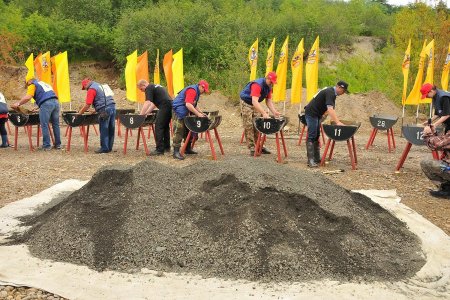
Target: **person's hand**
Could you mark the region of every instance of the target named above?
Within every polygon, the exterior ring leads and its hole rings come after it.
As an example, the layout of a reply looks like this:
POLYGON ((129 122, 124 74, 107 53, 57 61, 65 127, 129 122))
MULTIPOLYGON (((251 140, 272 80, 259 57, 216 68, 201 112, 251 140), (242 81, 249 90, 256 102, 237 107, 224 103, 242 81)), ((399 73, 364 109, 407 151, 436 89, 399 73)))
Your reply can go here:
POLYGON ((427 126, 428 125, 428 121, 426 121, 422 123, 422 125, 427 126))
POLYGON ((13 104, 12 103, 11 108, 16 109, 21 105, 19 104, 21 103, 17 102, 13 104))
POLYGON ((274 117, 277 118, 279 118, 281 115, 281 113, 277 111, 274 112, 274 117))
POLYGON ((434 130, 433 130, 432 126, 425 126, 423 132, 424 135, 429 135, 433 134, 434 130))
POLYGON ((269 114, 266 112, 265 111, 262 115, 263 118, 266 119, 270 118, 269 114))
POLYGON ((345 124, 339 121, 335 124, 338 126, 344 126, 345 124))

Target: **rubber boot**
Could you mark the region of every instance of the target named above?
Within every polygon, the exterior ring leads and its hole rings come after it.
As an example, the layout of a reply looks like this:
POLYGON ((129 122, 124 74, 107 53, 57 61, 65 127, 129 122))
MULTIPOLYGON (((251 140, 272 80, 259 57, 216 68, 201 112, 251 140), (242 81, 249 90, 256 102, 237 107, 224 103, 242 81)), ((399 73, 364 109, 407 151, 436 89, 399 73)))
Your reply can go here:
POLYGON ((315 141, 314 143, 313 141, 314 149, 314 161, 316 164, 320 164, 321 160, 320 150, 319 141, 315 141))
POLYGON ((174 147, 173 158, 180 160, 184 160, 184 158, 181 154, 179 150, 180 150, 180 147, 174 147))
POLYGON ((0 146, 1 148, 5 148, 9 147, 7 135, 1 135, 2 143, 0 146))
POLYGON ((432 196, 440 198, 449 199, 450 199, 450 183, 442 183, 439 189, 437 190, 431 190, 430 193, 432 196))
POLYGON ((185 153, 185 154, 192 155, 199 154, 196 151, 192 150, 191 143, 192 142, 189 142, 186 148, 185 153))
POLYGON ((308 141, 307 144, 307 158, 308 160, 307 165, 310 167, 314 167, 314 168, 319 166, 314 160, 314 143, 308 141))

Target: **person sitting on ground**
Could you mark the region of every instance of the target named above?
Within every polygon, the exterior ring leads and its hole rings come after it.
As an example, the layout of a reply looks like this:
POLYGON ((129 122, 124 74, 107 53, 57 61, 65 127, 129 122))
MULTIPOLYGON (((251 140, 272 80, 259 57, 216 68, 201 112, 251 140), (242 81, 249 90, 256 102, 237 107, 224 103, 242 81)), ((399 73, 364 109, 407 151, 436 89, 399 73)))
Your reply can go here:
MULTIPOLYGON (((186 139, 188 132, 184 122, 185 117, 190 113, 198 117, 205 117, 205 115, 197 106, 201 94, 205 93, 209 93, 209 83, 205 80, 200 80, 198 84, 188 86, 181 91, 179 93, 175 98, 172 105, 173 107, 173 147, 173 156, 175 159, 182 160, 184 159, 180 152, 181 143, 183 139, 186 139)), ((192 137, 188 143, 184 154, 196 154, 198 153, 192 150, 191 145, 192 137)))
POLYGON ((346 93, 349 85, 344 81, 338 81, 335 87, 327 87, 319 91, 305 107, 305 117, 308 129, 307 152, 307 165, 310 167, 318 167, 321 159, 320 154, 319 138, 320 136, 320 125, 321 119, 324 114, 328 114, 333 122, 334 121, 336 125, 344 125, 338 118, 335 111, 335 103, 336 97, 346 93))
POLYGON ((8 109, 6 101, 4 96, 0 91, 0 133, 2 142, 0 146, 0 148, 4 148, 11 147, 8 140, 7 132, 5 124, 8 122, 8 109))
POLYGON ((433 151, 443 151, 443 156, 441 160, 427 159, 422 160, 420 164, 423 172, 430 180, 438 186, 438 190, 430 190, 430 194, 435 197, 450 199, 450 131, 446 133, 437 134, 435 127, 433 125, 424 127, 423 136, 425 144, 433 151))
POLYGON ((155 123, 155 129, 156 149, 149 154, 154 155, 161 155, 170 150, 170 121, 172 117, 172 100, 165 88, 157 84, 150 84, 145 80, 140 80, 137 84, 138 89, 145 93, 146 99, 140 113, 142 115, 149 115, 157 106, 158 110, 155 123))
MULTIPOLYGON (((269 118, 269 114, 263 108, 260 102, 266 100, 266 105, 275 117, 280 117, 280 113, 275 108, 272 99, 273 86, 277 81, 277 74, 274 72, 269 72, 265 77, 257 79, 246 84, 246 85, 240 94, 240 98, 241 114, 247 146, 250 151, 250 155, 253 156, 255 149, 255 142, 257 139, 258 133, 253 123, 253 119, 262 115, 263 118, 269 118)), ((270 151, 263 147, 261 151, 262 154, 270 154, 270 151)))
MULTIPOLYGON (((442 90, 436 88, 436 86, 429 83, 425 83, 421 88, 420 91, 422 95, 422 99, 428 98, 432 98, 432 105, 434 108, 434 115, 432 121, 433 126, 437 126, 443 124, 446 132, 450 130, 450 92, 442 90)), ((423 124, 427 126, 426 122, 423 124)))
POLYGON ((112 91, 108 85, 102 85, 86 77, 82 82, 82 90, 87 90, 85 104, 77 113, 82 114, 89 109, 92 104, 95 110, 98 114, 98 118, 100 133, 100 148, 94 151, 98 154, 111 152, 114 144, 115 128, 115 123, 116 109, 112 91))
POLYGON ((50 85, 42 81, 39 81, 34 78, 29 78, 26 82, 27 91, 26 95, 21 98, 21 100, 10 106, 15 109, 34 98, 36 104, 39 108, 39 112, 40 126, 42 131, 43 143, 41 150, 48 151, 52 149, 50 138, 49 124, 51 121, 54 137, 54 144, 53 148, 57 149, 61 149, 60 127, 59 122, 60 108, 58 98, 50 85))

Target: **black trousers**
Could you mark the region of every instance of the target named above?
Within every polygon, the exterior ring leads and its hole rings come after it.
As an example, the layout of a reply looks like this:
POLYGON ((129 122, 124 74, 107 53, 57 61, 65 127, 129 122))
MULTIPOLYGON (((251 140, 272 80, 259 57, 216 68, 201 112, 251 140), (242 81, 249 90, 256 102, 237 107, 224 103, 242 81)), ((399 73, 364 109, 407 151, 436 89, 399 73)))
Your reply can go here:
POLYGON ((169 105, 162 105, 158 108, 159 110, 156 118, 155 125, 156 149, 156 150, 160 152, 164 152, 164 150, 170 149, 170 121, 172 117, 172 107, 169 105))
POLYGON ((5 125, 8 120, 7 118, 0 118, 0 135, 7 135, 6 125, 5 127, 5 125))

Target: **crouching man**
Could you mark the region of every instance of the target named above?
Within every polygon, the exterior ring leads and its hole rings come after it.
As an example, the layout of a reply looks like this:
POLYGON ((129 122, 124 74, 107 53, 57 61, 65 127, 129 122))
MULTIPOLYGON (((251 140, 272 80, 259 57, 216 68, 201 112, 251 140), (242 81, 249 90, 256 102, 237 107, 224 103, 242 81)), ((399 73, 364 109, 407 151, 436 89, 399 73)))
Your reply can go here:
POLYGON ((450 199, 450 131, 445 134, 438 135, 435 130, 434 126, 426 126, 423 133, 425 144, 432 150, 443 151, 443 156, 442 160, 424 159, 426 160, 421 161, 421 166, 422 170, 429 179, 438 186, 438 190, 429 190, 432 196, 446 199, 450 199))

